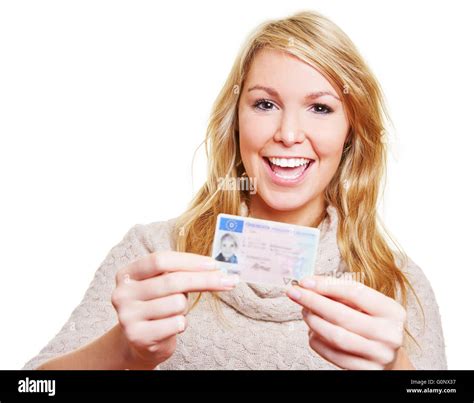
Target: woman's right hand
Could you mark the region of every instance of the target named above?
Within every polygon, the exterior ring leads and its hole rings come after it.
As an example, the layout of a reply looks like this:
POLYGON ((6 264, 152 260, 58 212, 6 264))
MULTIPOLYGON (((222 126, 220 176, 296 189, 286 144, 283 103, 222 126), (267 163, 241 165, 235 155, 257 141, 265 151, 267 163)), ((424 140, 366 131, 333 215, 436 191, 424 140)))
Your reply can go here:
POLYGON ((186 329, 186 315, 188 308, 187 292, 231 290, 238 282, 238 275, 229 276, 217 269, 215 260, 209 257, 190 253, 170 251, 150 253, 117 271, 116 277, 116 287, 112 294, 112 304, 117 312, 120 327, 123 334, 125 361, 131 363, 130 367, 141 368, 153 368, 170 357, 174 353, 176 346, 176 335, 186 329))

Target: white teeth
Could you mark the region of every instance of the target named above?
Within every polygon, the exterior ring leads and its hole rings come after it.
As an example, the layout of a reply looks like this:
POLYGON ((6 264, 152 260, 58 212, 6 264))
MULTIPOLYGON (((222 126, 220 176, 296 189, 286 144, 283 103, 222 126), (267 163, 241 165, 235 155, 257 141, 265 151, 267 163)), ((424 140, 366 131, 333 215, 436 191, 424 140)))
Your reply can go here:
POLYGON ((295 175, 282 175, 278 173, 275 172, 275 175, 281 178, 288 180, 295 179, 302 175, 302 173, 299 173, 295 175))
POLYGON ((269 161, 273 164, 282 167, 297 167, 299 166, 308 164, 311 160, 304 158, 282 158, 268 157, 269 161))

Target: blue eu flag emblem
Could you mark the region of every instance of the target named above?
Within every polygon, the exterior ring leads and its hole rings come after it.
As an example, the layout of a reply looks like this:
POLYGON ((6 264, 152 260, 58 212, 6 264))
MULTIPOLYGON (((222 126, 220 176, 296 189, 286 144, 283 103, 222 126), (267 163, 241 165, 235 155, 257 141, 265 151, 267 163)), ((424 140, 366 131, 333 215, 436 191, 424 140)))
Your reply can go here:
POLYGON ((241 233, 243 230, 243 220, 233 219, 222 217, 220 221, 219 230, 223 230, 232 232, 236 232, 241 233))

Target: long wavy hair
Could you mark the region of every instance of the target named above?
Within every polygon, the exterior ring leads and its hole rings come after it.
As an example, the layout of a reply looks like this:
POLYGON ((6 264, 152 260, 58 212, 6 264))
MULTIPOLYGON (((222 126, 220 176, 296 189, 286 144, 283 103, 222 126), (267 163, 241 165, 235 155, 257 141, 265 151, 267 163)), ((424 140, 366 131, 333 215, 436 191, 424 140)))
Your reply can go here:
MULTIPOLYGON (((387 154, 386 127, 390 121, 380 85, 351 40, 338 26, 321 14, 310 11, 304 11, 282 19, 266 21, 258 26, 248 37, 241 48, 225 83, 213 105, 204 142, 208 163, 207 180, 194 197, 186 211, 177 218, 174 235, 176 250, 206 255, 210 255, 217 214, 222 213, 238 215, 241 203, 249 201, 249 193, 241 190, 221 190, 219 183, 222 178, 238 180, 245 171, 240 157, 238 130, 238 104, 241 90, 254 57, 259 50, 266 48, 283 51, 293 55, 317 69, 330 81, 342 100, 350 123, 350 128, 343 151, 339 167, 324 192, 326 203, 335 206, 338 214, 337 240, 341 255, 350 272, 357 273, 365 284, 398 301, 406 308, 408 288, 414 289, 399 267, 407 263, 407 256, 385 229, 376 211, 381 189, 385 184, 386 158, 387 154), (390 241, 396 249, 390 248, 390 241)), ((193 308, 202 294, 194 292, 193 308)), ((211 293, 216 306, 219 306, 218 293, 211 293)))

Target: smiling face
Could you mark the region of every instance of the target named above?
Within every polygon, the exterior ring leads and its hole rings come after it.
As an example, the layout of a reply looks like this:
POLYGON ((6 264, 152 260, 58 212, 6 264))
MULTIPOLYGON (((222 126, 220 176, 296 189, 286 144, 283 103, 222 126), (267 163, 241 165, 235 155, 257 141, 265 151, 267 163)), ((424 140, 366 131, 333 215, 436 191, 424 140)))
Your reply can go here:
POLYGON ((349 124, 342 103, 332 85, 319 71, 297 58, 281 51, 263 49, 258 52, 253 61, 243 87, 238 109, 240 148, 243 163, 248 176, 256 179, 257 193, 254 197, 272 209, 285 211, 298 209, 322 200, 324 190, 331 180, 339 165, 345 140, 349 129, 349 124))

